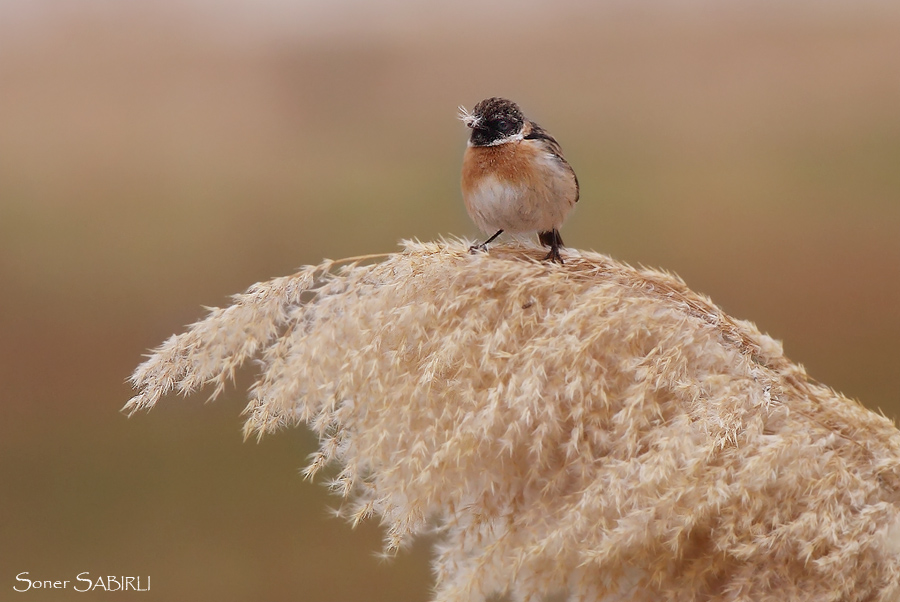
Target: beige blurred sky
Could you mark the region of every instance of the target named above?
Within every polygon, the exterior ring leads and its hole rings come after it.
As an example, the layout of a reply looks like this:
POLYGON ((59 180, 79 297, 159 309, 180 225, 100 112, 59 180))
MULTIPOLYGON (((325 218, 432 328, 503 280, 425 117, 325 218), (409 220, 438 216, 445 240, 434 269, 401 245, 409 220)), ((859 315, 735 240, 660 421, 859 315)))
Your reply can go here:
POLYGON ((146 0, 126 3, 116 0, 13 0, 0 4, 0 28, 14 36, 28 36, 51 25, 74 17, 104 19, 130 14, 156 15, 189 27, 194 34, 221 37, 236 42, 259 37, 281 36, 317 39, 348 35, 383 37, 423 34, 436 30, 460 26, 486 32, 500 32, 518 28, 526 30, 535 25, 560 20, 594 19, 625 13, 657 13, 672 18, 695 18, 712 13, 763 15, 774 20, 786 16, 814 18, 843 13, 900 12, 893 0, 793 0, 786 2, 770 0, 647 0, 640 2, 621 0, 456 0, 452 2, 404 0, 243 0, 146 0))

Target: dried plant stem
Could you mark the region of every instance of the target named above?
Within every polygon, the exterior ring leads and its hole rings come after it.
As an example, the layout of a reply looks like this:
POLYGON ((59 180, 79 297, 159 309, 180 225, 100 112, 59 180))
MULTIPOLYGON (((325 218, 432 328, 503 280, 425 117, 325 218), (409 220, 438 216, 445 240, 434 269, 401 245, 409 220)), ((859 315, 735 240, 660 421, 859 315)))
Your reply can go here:
POLYGON ((889 420, 809 379, 802 368, 785 359, 780 345, 750 323, 733 319, 671 275, 627 266, 595 253, 568 252, 564 266, 539 262, 542 250, 518 246, 494 246, 489 254, 469 254, 467 240, 435 243, 406 242, 404 250, 365 267, 357 257, 340 269, 331 261, 253 287, 226 309, 212 309, 208 317, 165 342, 132 376, 138 392, 124 408, 129 412, 152 407, 166 392, 190 393, 207 384, 218 394, 240 364, 257 357, 262 371, 251 392, 244 433, 258 436, 285 426, 307 424, 319 435, 321 447, 305 471, 309 478, 332 462, 341 468, 330 486, 346 500, 342 513, 355 522, 376 515, 386 527, 386 552, 392 552, 428 530, 440 533, 434 561, 438 602, 480 600, 505 591, 515 600, 533 600, 564 591, 570 600, 898 600, 900 591, 900 434, 889 420))

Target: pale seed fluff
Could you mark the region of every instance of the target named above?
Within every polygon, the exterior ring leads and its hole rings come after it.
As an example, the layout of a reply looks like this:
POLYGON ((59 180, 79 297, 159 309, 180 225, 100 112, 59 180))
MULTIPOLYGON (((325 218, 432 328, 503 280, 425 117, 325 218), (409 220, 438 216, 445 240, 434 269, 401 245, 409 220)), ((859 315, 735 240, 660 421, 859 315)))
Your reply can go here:
POLYGON ((305 423, 317 433, 322 444, 305 471, 311 477, 328 464, 334 466, 333 490, 344 499, 341 512, 353 522, 375 517, 385 526, 385 552, 392 553, 420 534, 436 533, 434 601, 471 602, 505 594, 512 600, 630 601, 685 600, 786 601, 897 601, 900 590, 900 434, 892 422, 810 379, 801 367, 786 359, 778 342, 760 333, 753 324, 732 318, 669 273, 629 267, 600 254, 567 250, 564 265, 538 261, 545 251, 520 245, 494 246, 489 253, 470 253, 468 240, 404 243, 404 249, 377 262, 326 262, 255 286, 159 347, 131 378, 138 391, 125 407, 127 413, 151 407, 170 390, 188 394, 207 384, 217 393, 243 362, 256 357, 261 367, 247 410, 246 435, 258 435, 305 423))
POLYGON ((458 116, 459 120, 463 122, 467 126, 471 128, 475 127, 480 121, 479 117, 469 112, 465 106, 461 105, 458 108, 458 116))

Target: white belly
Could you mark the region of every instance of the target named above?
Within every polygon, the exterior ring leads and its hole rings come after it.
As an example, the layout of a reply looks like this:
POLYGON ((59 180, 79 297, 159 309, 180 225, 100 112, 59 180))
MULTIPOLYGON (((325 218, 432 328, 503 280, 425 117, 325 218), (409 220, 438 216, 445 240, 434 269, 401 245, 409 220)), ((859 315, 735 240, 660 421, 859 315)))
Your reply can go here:
POLYGON ((553 186, 555 178, 548 178, 540 185, 531 187, 521 184, 515 184, 501 180, 493 176, 485 176, 466 196, 466 205, 471 218, 478 228, 486 234, 492 234, 500 229, 512 233, 542 232, 560 228, 568 212, 574 204, 574 200, 566 198, 570 192, 559 187, 553 186))

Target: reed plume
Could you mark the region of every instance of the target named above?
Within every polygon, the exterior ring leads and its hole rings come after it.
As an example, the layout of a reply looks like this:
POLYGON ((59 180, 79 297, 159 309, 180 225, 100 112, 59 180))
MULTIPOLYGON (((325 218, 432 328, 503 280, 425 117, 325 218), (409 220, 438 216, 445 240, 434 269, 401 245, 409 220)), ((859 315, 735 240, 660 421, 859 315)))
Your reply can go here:
POLYGON ((328 262, 255 286, 158 348, 131 378, 138 392, 124 407, 128 413, 151 407, 167 392, 190 393, 207 384, 218 394, 239 365, 255 357, 262 367, 246 411, 245 435, 259 435, 307 423, 319 436, 320 447, 305 470, 310 478, 328 464, 338 467, 330 487, 343 498, 342 511, 352 522, 376 516, 385 526, 385 552, 392 553, 421 533, 436 532, 434 601, 470 602, 503 593, 521 602, 562 595, 575 602, 624 600, 883 601, 900 599, 900 435, 891 421, 815 382, 784 356, 780 345, 749 322, 733 319, 671 274, 629 267, 600 254, 568 250, 564 266, 538 261, 544 251, 523 246, 496 246, 487 254, 469 254, 466 240, 435 243, 406 242, 404 250, 373 264, 328 262))

